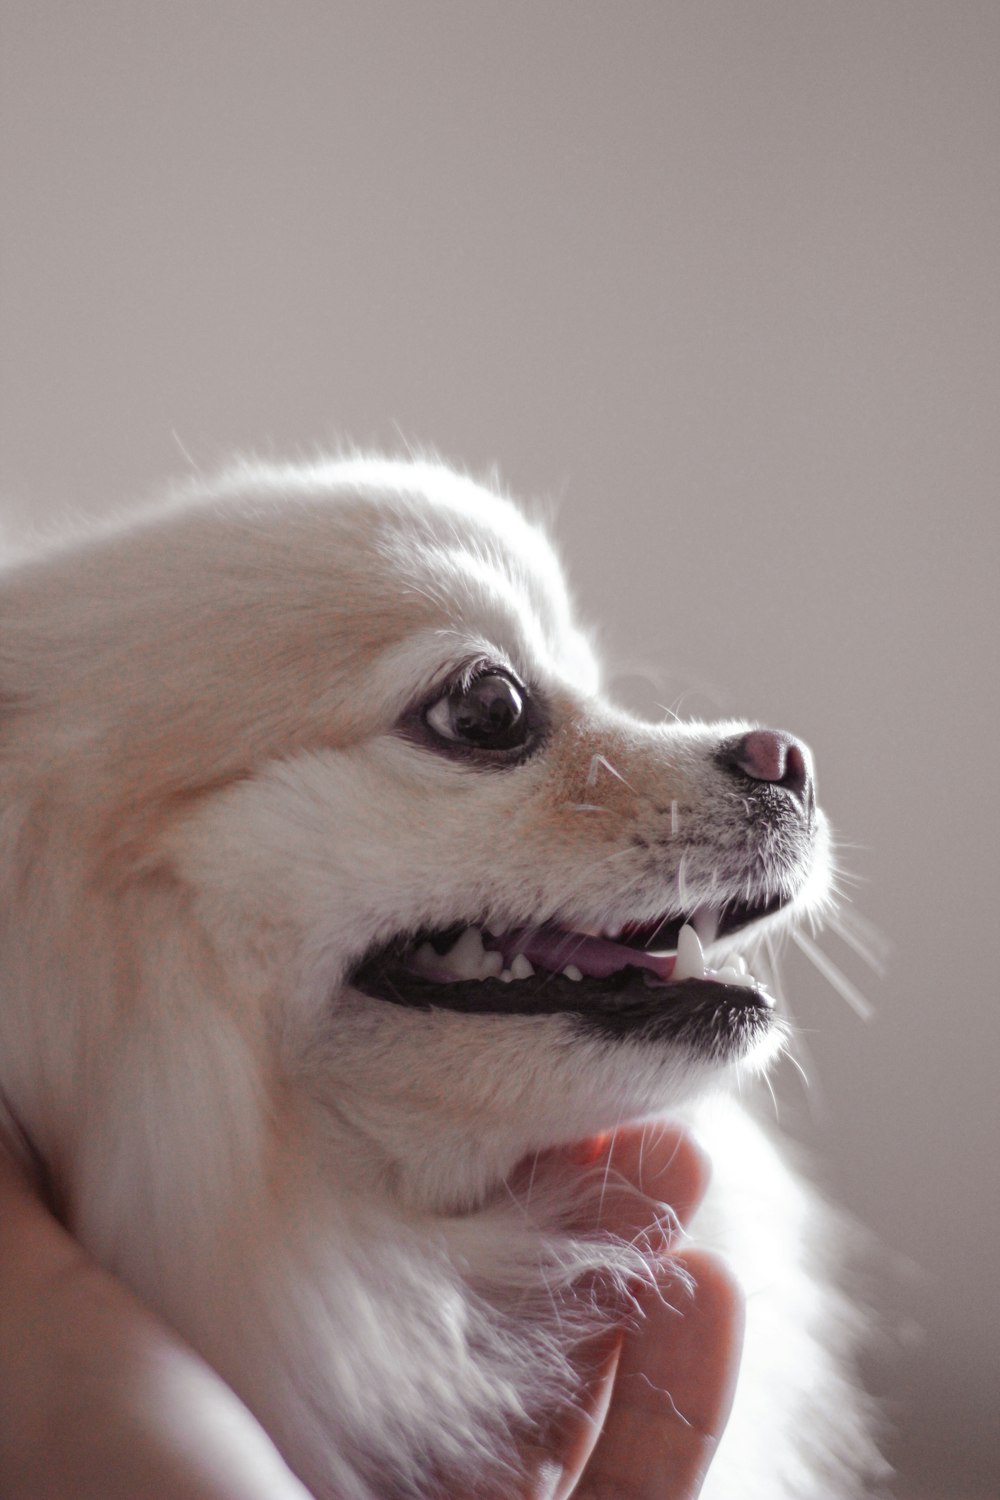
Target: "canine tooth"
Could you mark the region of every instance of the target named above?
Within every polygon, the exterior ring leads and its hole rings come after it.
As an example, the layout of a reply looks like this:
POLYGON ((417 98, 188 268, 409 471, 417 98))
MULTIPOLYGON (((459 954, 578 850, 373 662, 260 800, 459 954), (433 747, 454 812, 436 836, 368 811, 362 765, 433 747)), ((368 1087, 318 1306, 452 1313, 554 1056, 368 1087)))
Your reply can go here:
POLYGON ((483 955, 483 961, 480 971, 481 977, 498 977, 503 970, 503 957, 500 951, 485 951, 483 955))
POLYGON ((514 979, 524 979, 532 976, 535 971, 529 959, 523 954, 519 953, 512 959, 509 972, 514 979))
POLYGON ((447 954, 447 968, 458 977, 469 979, 482 977, 484 970, 484 951, 481 933, 476 928, 470 927, 465 930, 447 954))
POLYGON ((498 977, 502 983, 511 983, 514 977, 510 969, 502 969, 498 977))
POLYGON ((425 941, 412 955, 412 962, 415 967, 424 969, 436 967, 440 967, 441 963, 440 957, 429 941, 425 941))
POLYGON ((690 924, 685 924, 680 931, 677 944, 677 955, 672 975, 672 980, 693 979, 701 979, 705 977, 705 966, 703 949, 697 933, 690 924))
POLYGON ((577 966, 570 964, 563 969, 564 976, 574 981, 580 981, 583 977, 581 970, 577 966))

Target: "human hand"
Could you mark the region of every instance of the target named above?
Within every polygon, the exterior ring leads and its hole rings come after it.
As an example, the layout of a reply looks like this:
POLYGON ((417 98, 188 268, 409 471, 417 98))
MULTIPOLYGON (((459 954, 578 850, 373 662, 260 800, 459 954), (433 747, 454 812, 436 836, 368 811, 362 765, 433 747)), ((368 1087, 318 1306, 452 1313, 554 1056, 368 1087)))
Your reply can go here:
MULTIPOLYGON (((583 1382, 580 1403, 572 1419, 553 1431, 529 1461, 531 1479, 525 1500, 679 1500, 696 1500, 729 1415, 739 1362, 743 1327, 743 1296, 718 1256, 690 1248, 666 1258, 678 1236, 664 1235, 660 1247, 665 1257, 655 1287, 644 1288, 637 1294, 643 1320, 624 1322, 592 1349, 591 1376, 583 1382)), ((668 1124, 622 1127, 593 1160, 652 1199, 672 1205, 680 1228, 688 1224, 708 1185, 708 1160, 687 1134, 668 1124)), ((608 1193, 601 1226, 627 1238, 648 1229, 642 1202, 628 1193, 608 1193)))
MULTIPOLYGON (((0 1148, 0 1492, 10 1500, 147 1500, 308 1500, 305 1489, 286 1467, 267 1436, 222 1380, 119 1283, 95 1264, 50 1214, 25 1176, 0 1148)), ((668 1265, 657 1285, 640 1293, 644 1321, 612 1333, 593 1349, 574 1419, 552 1429, 543 1447, 526 1456, 533 1500, 694 1500, 726 1416, 737 1359, 739 1304, 731 1283, 718 1261, 689 1250, 670 1263, 683 1266, 697 1285, 691 1298, 668 1265)), ((642 1192, 673 1205, 681 1222, 687 1222, 704 1188, 705 1163, 687 1136, 666 1127, 623 1128, 599 1157, 642 1192)), ((627 1236, 645 1229, 635 1195, 608 1193, 601 1226, 627 1236)), ((565 1152, 567 1170, 574 1170, 574 1152, 565 1152)))
POLYGON ((47 1210, 40 1195, 0 1144, 0 1455, 0 1494, 7 1500, 226 1500, 308 1500, 307 1492, 285 1465, 265 1433, 221 1379, 117 1281, 95 1263, 47 1210))

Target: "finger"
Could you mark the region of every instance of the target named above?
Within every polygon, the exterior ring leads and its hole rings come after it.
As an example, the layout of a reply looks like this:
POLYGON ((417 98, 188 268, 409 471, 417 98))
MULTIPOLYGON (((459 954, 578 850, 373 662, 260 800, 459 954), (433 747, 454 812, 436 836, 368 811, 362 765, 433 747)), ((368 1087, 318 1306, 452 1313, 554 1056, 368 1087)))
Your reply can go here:
POLYGON ((523 1500, 565 1500, 572 1494, 603 1428, 611 1398, 624 1335, 619 1326, 590 1341, 571 1413, 552 1422, 537 1441, 522 1446, 522 1460, 527 1482, 523 1500))
MULTIPOLYGON (((628 1241, 643 1239, 652 1257, 669 1249, 680 1226, 688 1222, 706 1190, 711 1168, 706 1154, 688 1132, 675 1124, 658 1121, 620 1127, 616 1132, 545 1152, 523 1167, 525 1178, 533 1182, 550 1171, 565 1178, 568 1166, 584 1169, 589 1180, 600 1188, 582 1201, 576 1228, 591 1232, 603 1230, 628 1241), (674 1214, 657 1221, 655 1204, 670 1203, 674 1214)), ((612 1327, 576 1351, 578 1384, 572 1411, 560 1413, 537 1444, 525 1444, 521 1451, 529 1481, 528 1494, 534 1497, 570 1494, 600 1433, 609 1401, 623 1335, 621 1317, 612 1327)), ((588 1277, 588 1295, 618 1303, 615 1291, 588 1277)))
MULTIPOLYGON (((594 1162, 595 1167, 604 1169, 609 1181, 613 1178, 623 1179, 648 1199, 669 1204, 681 1225, 688 1224, 707 1190, 711 1169, 708 1155, 689 1131, 669 1122, 655 1121, 640 1125, 623 1126, 605 1141, 594 1162)), ((645 1217, 637 1227, 645 1228, 649 1221, 645 1217)))
POLYGON ((641 1241, 654 1254, 665 1252, 676 1239, 679 1230, 689 1223, 706 1190, 711 1169, 707 1155, 687 1131, 673 1124, 657 1123, 621 1127, 615 1134, 580 1143, 557 1152, 546 1153, 539 1163, 540 1170, 565 1175, 567 1159, 585 1170, 590 1189, 581 1198, 572 1226, 589 1233, 604 1231, 629 1241, 641 1241), (669 1213, 657 1212, 661 1204, 669 1205, 669 1213))
POLYGON ((46 1209, 22 1170, 0 1146, 0 1327, 0 1389, 5 1431, 0 1456, 0 1490, 6 1495, 101 1497, 172 1496, 182 1500, 309 1500, 306 1490, 287 1468, 270 1439, 219 1377, 128 1291, 95 1263, 46 1209))
MULTIPOLYGON (((578 1493, 575 1487, 585 1471, 590 1484, 600 1460, 595 1450, 601 1440, 612 1467, 619 1457, 614 1450, 616 1426, 627 1445, 636 1441, 634 1429, 640 1421, 649 1437, 667 1413, 672 1458, 679 1470, 704 1450, 706 1467, 728 1413, 742 1336, 742 1297, 725 1266, 709 1253, 691 1251, 663 1267, 656 1287, 636 1295, 643 1320, 626 1336, 620 1324, 594 1340, 578 1356, 579 1390, 571 1415, 551 1424, 541 1445, 528 1456, 532 1496, 565 1496, 578 1493), (695 1279, 693 1295, 677 1273, 680 1269, 695 1279), (610 1437, 600 1438, 607 1417, 610 1437)), ((698 1488, 677 1490, 681 1500, 698 1488)), ((616 1483, 624 1482, 610 1468, 616 1483)))
POLYGON ((573 1496, 575 1500, 692 1500, 698 1495, 727 1420, 734 1390, 743 1330, 743 1299, 729 1271, 717 1257, 703 1251, 689 1251, 675 1261, 694 1279, 694 1292, 686 1293, 675 1277, 666 1278, 659 1298, 653 1293, 642 1294, 645 1318, 623 1343, 606 1423, 573 1496))
POLYGON ((688 1130, 674 1123, 660 1120, 620 1127, 615 1131, 542 1152, 524 1160, 509 1178, 513 1190, 531 1192, 544 1177, 568 1178, 567 1168, 575 1168, 592 1183, 596 1181, 601 1190, 597 1198, 589 1194, 581 1201, 581 1218, 576 1227, 592 1231, 609 1230, 627 1238, 649 1231, 655 1215, 650 1213, 650 1202, 670 1204, 676 1222, 662 1226, 661 1242, 651 1241, 654 1250, 665 1249, 668 1240, 678 1227, 686 1227, 706 1192, 711 1172, 710 1159, 688 1130))

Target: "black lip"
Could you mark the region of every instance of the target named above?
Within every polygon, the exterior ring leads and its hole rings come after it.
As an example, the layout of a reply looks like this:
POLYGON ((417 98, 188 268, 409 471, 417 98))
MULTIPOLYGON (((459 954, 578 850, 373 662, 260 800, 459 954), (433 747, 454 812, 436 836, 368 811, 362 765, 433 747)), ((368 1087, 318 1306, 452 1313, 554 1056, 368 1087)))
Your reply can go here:
POLYGON ((383 954, 363 964, 351 980, 352 987, 373 998, 417 1010, 446 1010, 470 1015, 567 1016, 583 1031, 606 1040, 689 1045, 692 1050, 721 1059, 738 1056, 768 1033, 774 1022, 773 1009, 759 992, 751 988, 692 978, 650 986, 643 970, 630 966, 605 978, 574 981, 561 974, 536 973, 532 978, 505 983, 495 978, 441 982, 423 979, 383 954))

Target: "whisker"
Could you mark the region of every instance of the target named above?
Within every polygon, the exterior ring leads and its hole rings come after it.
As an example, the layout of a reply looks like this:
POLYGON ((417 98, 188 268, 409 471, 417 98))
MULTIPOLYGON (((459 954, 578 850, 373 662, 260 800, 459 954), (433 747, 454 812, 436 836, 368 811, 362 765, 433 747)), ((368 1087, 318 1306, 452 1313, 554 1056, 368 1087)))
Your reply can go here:
POLYGON ((681 909, 685 911, 690 909, 686 879, 685 868, 689 850, 685 850, 682 854, 679 863, 677 876, 678 892, 681 909))
POLYGON ((622 776, 604 755, 597 753, 592 756, 586 782, 589 787, 596 784, 599 768, 602 767, 630 790, 634 792, 635 788, 622 776))
POLYGON ((802 932, 793 930, 790 935, 792 940, 800 949, 815 967, 862 1020, 869 1022, 874 1018, 874 1008, 862 993, 842 972, 821 948, 802 932))
POLYGON ((874 926, 856 912, 849 909, 842 909, 828 917, 828 925, 873 971, 880 979, 885 977, 891 951, 891 944, 874 926))
MULTIPOLYGON (((603 1214, 611 1169, 611 1157, 613 1153, 613 1147, 609 1147, 607 1159, 604 1165, 599 1201, 600 1210, 603 1214)), ((609 1136, 609 1142, 612 1142, 623 1121, 623 1115, 620 1111, 617 1121, 609 1136)))
POLYGON ((811 1083, 808 1074, 803 1066, 795 1055, 790 1049, 786 1049, 784 1055, 795 1069, 799 1075, 804 1088, 807 1092, 811 1090, 811 1083))
MULTIPOLYGON (((798 1053, 804 1058, 806 1064, 811 1064, 811 1055, 805 1040, 806 1032, 795 1020, 794 1009, 780 980, 779 949, 786 941, 787 933, 774 934, 766 933, 759 940, 766 950, 765 964, 769 984, 790 1029, 790 1034, 780 1056, 789 1061, 801 1080, 809 1116, 819 1123, 824 1117, 825 1103, 821 1087, 811 1079, 798 1053)), ((758 973, 756 956, 752 968, 758 973)))
MULTIPOLYGON (((782 1010, 786 1015, 790 1015, 790 1007, 780 977, 780 956, 775 935, 768 933, 763 933, 759 941, 763 944, 765 977, 776 999, 780 1003, 782 1010)), ((757 958, 755 953, 752 970, 757 973, 757 958)))
POLYGON ((647 939, 646 944, 647 948, 651 949, 655 949, 658 940, 664 928, 669 927, 675 919, 672 915, 668 914, 658 923, 651 936, 647 939))

